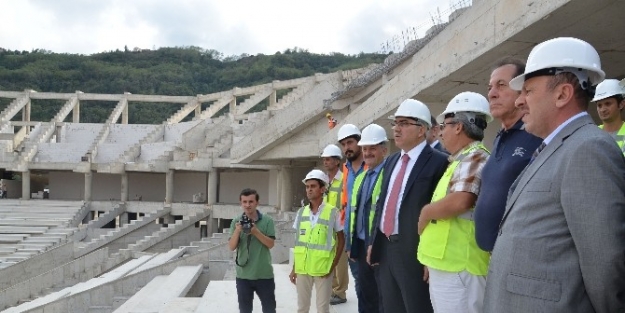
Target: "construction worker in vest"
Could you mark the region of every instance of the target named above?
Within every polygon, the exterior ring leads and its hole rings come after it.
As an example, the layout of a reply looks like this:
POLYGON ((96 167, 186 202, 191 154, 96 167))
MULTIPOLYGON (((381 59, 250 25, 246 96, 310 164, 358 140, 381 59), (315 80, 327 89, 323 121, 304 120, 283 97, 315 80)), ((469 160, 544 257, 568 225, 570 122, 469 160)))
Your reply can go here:
POLYGON ((607 79, 597 85, 594 98, 591 100, 597 104, 597 112, 603 124, 599 126, 602 129, 609 133, 616 141, 620 149, 625 155, 625 124, 623 120, 622 113, 625 103, 624 94, 625 96, 625 87, 621 86, 618 80, 614 79, 607 79))
POLYGON ((324 195, 329 184, 329 178, 323 171, 315 169, 308 173, 303 181, 306 187, 306 194, 310 204, 299 209, 293 226, 296 231, 296 240, 293 254, 294 258, 293 268, 289 276, 291 282, 296 285, 298 301, 298 313, 305 313, 309 312, 311 301, 312 289, 315 285, 317 313, 329 313, 330 298, 332 293, 332 287, 333 273, 339 261, 341 254, 337 252, 343 251, 345 239, 343 232, 343 226, 340 221, 338 209, 324 201, 324 195))
POLYGON ((361 139, 358 144, 362 149, 364 160, 368 168, 356 177, 351 195, 350 203, 351 211, 349 223, 350 235, 347 239, 351 248, 347 252, 350 258, 357 263, 361 289, 364 312, 371 313, 383 312, 382 302, 378 291, 377 276, 377 266, 373 267, 367 263, 367 249, 375 214, 376 206, 381 190, 384 164, 387 153, 387 143, 388 139, 384 128, 376 124, 371 124, 363 129, 361 139))
MULTIPOLYGON (((341 220, 344 226, 346 238, 350 238, 349 227, 346 223, 348 221, 351 210, 348 199, 351 199, 351 194, 356 177, 365 170, 366 166, 362 155, 361 148, 358 144, 361 138, 361 132, 354 124, 345 124, 339 129, 338 133, 337 140, 341 147, 346 160, 343 166, 342 175, 343 173, 343 189, 341 195, 341 220)), ((354 285, 358 301, 359 313, 365 313, 362 302, 363 298, 360 289, 357 263, 349 259, 348 264, 354 280, 354 285)), ((350 250, 349 242, 346 239, 346 251, 350 250)))
POLYGON ((482 143, 486 126, 493 119, 490 113, 488 100, 482 95, 472 92, 461 92, 450 101, 445 111, 437 117, 441 130, 441 137, 444 147, 451 153, 449 166, 438 183, 430 204, 423 206, 418 223, 418 232, 421 236, 417 254, 419 261, 428 269, 430 297, 434 312, 456 313, 460 312, 475 313, 482 312, 489 258, 489 253, 480 249, 476 243, 473 210, 480 190, 481 172, 489 156, 489 152, 482 143))
MULTIPOLYGON (((325 203, 329 204, 337 208, 342 207, 341 201, 342 183, 343 174, 339 169, 340 167, 342 155, 341 149, 335 145, 331 144, 325 147, 321 155, 326 174, 327 174, 330 180, 330 185, 326 193, 325 199, 325 203)), ((335 271, 335 274, 333 278, 332 289, 333 290, 330 302, 331 305, 334 305, 346 302, 346 291, 348 288, 349 279, 348 270, 348 258, 346 253, 342 252, 341 257, 335 271)))

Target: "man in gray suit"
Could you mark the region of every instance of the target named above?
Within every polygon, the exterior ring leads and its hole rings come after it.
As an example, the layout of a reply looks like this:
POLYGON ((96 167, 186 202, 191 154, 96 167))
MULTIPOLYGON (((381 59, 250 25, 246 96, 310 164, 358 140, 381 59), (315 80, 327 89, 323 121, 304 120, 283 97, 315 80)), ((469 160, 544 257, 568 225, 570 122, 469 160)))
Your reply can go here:
POLYGON ((625 312, 625 160, 611 137, 597 128, 586 112, 594 87, 606 76, 600 67, 599 55, 594 48, 584 41, 573 38, 557 38, 539 44, 530 53, 525 72, 510 81, 510 87, 522 91, 515 104, 522 112, 527 131, 543 139, 543 143, 510 189, 505 211, 491 259, 484 303, 484 313, 513 312, 585 312, 625 312))

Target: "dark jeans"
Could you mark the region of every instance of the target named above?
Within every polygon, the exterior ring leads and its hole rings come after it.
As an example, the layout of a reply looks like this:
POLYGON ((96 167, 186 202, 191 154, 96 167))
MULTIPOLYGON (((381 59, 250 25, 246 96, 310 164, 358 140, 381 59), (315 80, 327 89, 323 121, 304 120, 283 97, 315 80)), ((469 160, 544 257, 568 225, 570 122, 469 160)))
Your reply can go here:
POLYGON ((377 275, 377 267, 371 267, 366 261, 366 254, 365 252, 367 248, 362 239, 356 239, 353 244, 358 245, 357 251, 359 251, 356 261, 358 269, 360 292, 363 298, 359 298, 359 312, 361 307, 364 307, 364 312, 373 313, 383 312, 383 308, 381 304, 380 297, 378 292, 377 275))
POLYGON ((363 297, 360 287, 359 279, 358 266, 358 261, 353 261, 349 258, 348 262, 352 276, 354 279, 355 284, 354 284, 357 297, 358 301, 358 313, 362 313, 366 312, 365 307, 362 301, 363 297))
POLYGON ((275 286, 274 279, 267 279, 249 280, 236 278, 236 284, 238 297, 239 309, 240 313, 252 313, 253 305, 254 291, 258 296, 262 306, 262 313, 276 313, 275 286))

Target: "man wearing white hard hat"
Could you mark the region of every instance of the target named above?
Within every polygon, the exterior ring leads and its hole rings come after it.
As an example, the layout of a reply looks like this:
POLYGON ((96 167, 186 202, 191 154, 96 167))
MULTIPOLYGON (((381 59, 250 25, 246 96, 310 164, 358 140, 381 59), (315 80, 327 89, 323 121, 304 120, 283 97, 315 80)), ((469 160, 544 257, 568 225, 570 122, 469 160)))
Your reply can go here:
POLYGON ((310 204, 299 209, 293 226, 296 231, 296 240, 294 250, 294 261, 293 268, 289 276, 291 282, 296 285, 298 301, 298 313, 305 313, 309 312, 311 302, 313 285, 316 292, 316 308, 319 313, 330 313, 329 309, 332 286, 333 274, 344 248, 344 241, 343 226, 340 221, 338 209, 324 201, 324 195, 329 182, 328 176, 322 170, 314 169, 308 173, 302 181, 306 187, 306 194, 310 204))
POLYGON ((422 207, 430 201, 437 182, 443 174, 448 163, 446 154, 433 149, 426 143, 426 136, 431 124, 431 115, 427 106, 418 100, 408 99, 400 104, 392 121, 395 144, 401 151, 389 156, 383 169, 382 185, 372 228, 368 254, 369 264, 378 267, 378 286, 385 312, 399 313, 410 312, 432 312, 427 284, 423 265, 416 259, 419 237, 415 228, 422 207))
POLYGON ((597 112, 603 124, 598 127, 602 129, 610 134, 616 141, 621 150, 625 153, 625 124, 621 115, 624 107, 625 107, 625 101, 624 97, 625 93, 625 88, 619 84, 619 81, 615 79, 606 79, 597 86, 594 98, 591 100, 597 104, 597 112))
MULTIPOLYGON (((340 208, 341 220, 344 226, 346 238, 350 238, 349 225, 346 224, 349 219, 351 210, 348 199, 351 199, 351 194, 356 177, 366 169, 361 149, 358 143, 361 137, 361 133, 357 126, 350 124, 344 124, 339 130, 337 136, 337 140, 341 147, 347 161, 343 164, 342 175, 343 187, 341 195, 341 201, 342 207, 340 208)), ((356 262, 349 260, 348 262, 354 281, 355 290, 358 300, 359 313, 365 312, 363 308, 364 303, 359 284, 358 269, 356 262)), ((334 296, 331 301, 336 304, 344 302, 341 298, 334 296)), ((350 249, 350 243, 346 239, 346 252, 350 249)))
POLYGON ((556 38, 544 42, 533 48, 529 55, 525 72, 511 80, 510 86, 521 93, 515 104, 522 112, 527 131, 543 139, 529 164, 510 188, 507 204, 490 262, 484 305, 485 313, 516 312, 625 312, 625 160, 614 139, 596 126, 586 111, 596 85, 604 79, 599 54, 589 43, 575 38, 556 38))
POLYGON ((363 311, 369 313, 383 312, 381 305, 376 278, 377 267, 371 267, 367 262, 367 243, 370 237, 377 203, 381 191, 384 162, 388 150, 386 145, 388 140, 385 129, 377 124, 371 124, 363 129, 361 138, 358 145, 362 147, 363 156, 368 169, 357 176, 351 193, 350 206, 352 208, 348 225, 350 235, 346 240, 349 244, 350 248, 348 252, 350 258, 358 263, 359 280, 362 296, 363 311))
POLYGON ((441 138, 445 147, 451 154, 450 163, 443 176, 438 182, 430 203, 422 207, 418 225, 418 232, 421 236, 417 255, 420 262, 427 267, 429 275, 430 296, 435 313, 454 312, 480 313, 482 309, 485 284, 489 258, 489 254, 478 247, 475 238, 475 227, 473 219, 473 211, 477 198, 481 191, 481 172, 490 154, 482 142, 487 124, 492 121, 487 99, 482 95, 472 92, 462 92, 451 100, 444 111, 437 117, 441 130, 441 138))
MULTIPOLYGON (((325 147, 321 155, 326 174, 328 175, 330 182, 325 198, 325 202, 337 208, 341 208, 341 197, 343 181, 342 182, 343 175, 339 168, 342 156, 341 150, 337 145, 330 144, 325 147)), ((346 253, 342 253, 339 263, 336 268, 335 274, 333 278, 332 289, 333 290, 330 302, 333 305, 346 302, 346 291, 348 287, 349 280, 348 269, 348 258, 346 253)))
POLYGON ((541 139, 527 132, 522 119, 522 112, 515 107, 515 102, 519 95, 519 92, 510 88, 509 83, 511 79, 523 73, 525 69, 525 62, 515 58, 507 57, 497 61, 491 74, 488 86, 488 97, 491 116, 501 122, 501 128, 498 132, 494 141, 492 155, 488 160, 482 171, 482 189, 488 190, 479 194, 474 212, 475 235, 478 246, 485 251, 492 251, 498 234, 500 222, 504 212, 509 188, 529 162, 532 154, 541 143, 541 139))

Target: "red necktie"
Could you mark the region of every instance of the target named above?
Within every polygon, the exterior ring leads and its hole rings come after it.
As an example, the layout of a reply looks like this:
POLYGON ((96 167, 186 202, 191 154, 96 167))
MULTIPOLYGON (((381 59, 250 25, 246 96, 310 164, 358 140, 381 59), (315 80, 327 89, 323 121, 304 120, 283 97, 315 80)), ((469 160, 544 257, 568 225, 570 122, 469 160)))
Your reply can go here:
POLYGON ((410 158, 407 153, 402 156, 402 162, 401 167, 393 183, 390 194, 388 200, 384 217, 384 221, 382 229, 385 235, 388 237, 393 234, 395 223, 395 218, 397 207, 399 195, 402 185, 408 162, 410 158))

